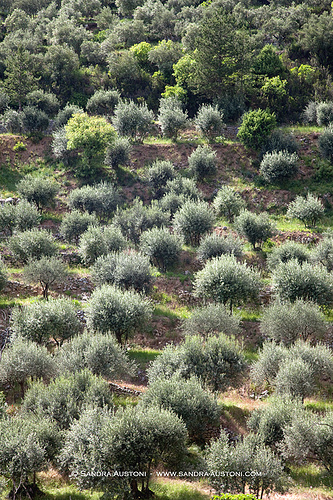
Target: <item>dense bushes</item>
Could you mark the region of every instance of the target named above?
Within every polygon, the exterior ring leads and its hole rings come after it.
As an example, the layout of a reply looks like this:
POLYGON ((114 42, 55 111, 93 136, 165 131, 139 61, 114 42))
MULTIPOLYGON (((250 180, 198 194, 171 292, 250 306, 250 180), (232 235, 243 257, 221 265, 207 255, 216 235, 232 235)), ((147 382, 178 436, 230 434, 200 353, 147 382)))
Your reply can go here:
POLYGON ((95 213, 98 217, 102 217, 107 219, 111 217, 119 205, 121 200, 119 192, 113 184, 103 181, 92 186, 88 185, 72 190, 69 196, 69 206, 73 209, 82 211, 86 211, 90 214, 95 213))
POLYGON ((297 162, 298 158, 295 152, 291 154, 284 150, 282 151, 274 151, 270 153, 265 153, 260 165, 260 172, 264 179, 269 183, 278 183, 284 181, 293 177, 297 174, 298 169, 297 162))
POLYGON ((254 111, 250 111, 244 114, 237 136, 242 143, 246 146, 255 149, 259 149, 261 147, 276 125, 276 119, 275 115, 266 110, 259 109, 254 111))
POLYGON ((242 257, 242 244, 240 240, 233 237, 234 236, 229 235, 225 237, 219 235, 215 233, 203 237, 197 251, 197 256, 199 260, 206 260, 226 254, 233 255, 236 257, 242 257))

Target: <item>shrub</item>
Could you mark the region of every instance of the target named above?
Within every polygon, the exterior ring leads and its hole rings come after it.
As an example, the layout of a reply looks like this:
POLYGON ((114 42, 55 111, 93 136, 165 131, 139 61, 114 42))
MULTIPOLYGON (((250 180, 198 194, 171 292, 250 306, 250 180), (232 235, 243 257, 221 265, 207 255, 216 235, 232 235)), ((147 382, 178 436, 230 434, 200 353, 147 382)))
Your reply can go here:
POLYGON ((46 113, 34 106, 24 106, 22 113, 23 126, 25 130, 29 133, 41 132, 45 132, 49 125, 49 119, 46 113))
POLYGON ((249 211, 245 210, 240 213, 235 220, 235 227, 238 233, 246 238, 252 245, 254 250, 259 243, 259 247, 269 238, 273 235, 274 231, 273 225, 270 221, 267 213, 262 213, 258 215, 249 211))
POLYGON ((151 271, 148 257, 138 252, 126 250, 120 253, 109 253, 108 255, 99 257, 91 269, 92 281, 98 285, 107 284, 111 284, 126 289, 133 289, 139 292, 144 292, 148 293, 151 287, 152 281, 151 271))
POLYGON ((175 172, 173 164, 169 161, 165 160, 156 160, 149 168, 147 171, 147 179, 154 191, 156 197, 159 198, 164 194, 167 181, 175 178, 175 172))
POLYGON ((333 125, 331 124, 326 128, 325 128, 322 134, 320 134, 318 142, 319 146, 319 150, 321 154, 324 158, 326 158, 331 161, 333 158, 333 125))
POLYGON ((9 203, 0 206, 0 231, 12 235, 13 229, 15 228, 16 224, 16 208, 13 204, 9 203))
POLYGON ((274 341, 268 341, 263 344, 262 349, 259 349, 258 355, 258 359, 251 367, 251 378, 254 383, 260 386, 266 384, 273 385, 281 365, 282 365, 288 355, 288 349, 281 344, 278 344, 274 341))
POLYGON ((77 210, 73 210, 72 212, 66 214, 63 218, 60 227, 60 232, 63 237, 68 241, 73 241, 78 243, 79 237, 87 230, 89 226, 97 225, 97 220, 95 214, 83 213, 77 210))
POLYGON ((31 92, 27 94, 27 101, 29 106, 32 106, 37 108, 45 113, 50 116, 54 116, 58 111, 60 106, 58 99, 55 94, 51 93, 47 93, 42 90, 38 89, 31 92))
POLYGON ((298 157, 295 152, 291 154, 284 150, 282 151, 274 151, 270 153, 265 153, 260 165, 260 172, 266 182, 271 183, 279 183, 294 177, 298 171, 298 167, 297 163, 298 157))
POLYGON ((66 340, 77 334, 81 329, 81 325, 76 313, 75 305, 69 299, 61 298, 56 299, 52 299, 46 302, 35 302, 27 306, 14 308, 11 317, 11 327, 14 333, 39 344, 47 344, 51 338, 55 341, 58 346, 62 344, 66 340))
POLYGON ((273 277, 273 285, 278 296, 283 300, 294 302, 298 299, 310 300, 320 305, 325 305, 329 307, 333 301, 333 278, 326 268, 320 265, 315 265, 306 262, 300 265, 295 259, 279 265, 274 272, 273 277))
POLYGON ((202 201, 194 201, 188 200, 183 205, 174 215, 173 224, 175 230, 182 235, 186 243, 195 246, 199 245, 201 237, 206 233, 211 231, 214 223, 214 215, 208 204, 202 201))
POLYGON ((191 439, 198 442, 202 442, 202 435, 204 430, 207 426, 216 424, 219 416, 219 410, 217 402, 211 394, 203 389, 199 381, 194 377, 184 381, 179 375, 175 374, 170 379, 157 379, 148 386, 148 389, 141 398, 139 402, 139 408, 163 408, 173 412, 184 421, 191 439))
POLYGON ((78 372, 84 369, 88 369, 96 375, 99 375, 107 379, 117 379, 134 374, 134 365, 129 359, 127 354, 116 341, 111 333, 92 333, 84 330, 84 333, 71 338, 70 342, 66 342, 58 352, 56 360, 63 371, 73 373, 78 372))
POLYGON ((67 147, 68 143, 67 133, 65 127, 63 126, 52 132, 52 136, 53 138, 51 146, 52 147, 52 151, 56 159, 61 160, 68 164, 71 152, 69 152, 67 147))
MULTIPOLYGON (((217 475, 212 474, 210 477, 210 484, 219 492, 224 491, 237 492, 242 491, 244 494, 246 488, 258 498, 262 498, 265 492, 278 491, 283 491, 283 483, 284 479, 283 466, 280 459, 268 448, 262 443, 258 437, 251 434, 247 436, 241 441, 237 442, 234 446, 230 445, 226 434, 222 433, 219 439, 211 443, 207 451, 206 459, 209 471, 223 470, 229 474, 217 475), (248 474, 247 471, 256 471, 256 474, 248 474)), ((226 496, 227 500, 240 497, 245 499, 252 496, 244 495, 226 496)))
POLYGON ((333 102, 322 102, 318 103, 316 112, 317 116, 317 122, 319 126, 328 126, 332 121, 333 123, 333 102))
POLYGON ((120 204, 121 200, 119 192, 113 184, 103 181, 92 186, 88 185, 72 190, 69 196, 69 204, 70 208, 82 211, 86 211, 90 214, 94 213, 99 217, 110 218, 120 204))
POLYGON ((277 247, 273 248, 272 252, 268 255, 267 262, 270 269, 272 270, 282 263, 285 263, 291 260, 296 260, 300 264, 309 261, 310 257, 310 253, 304 245, 293 241, 287 241, 287 242, 277 247))
POLYGON ((215 233, 205 236, 201 241, 200 245, 197 250, 197 258, 204 261, 210 259, 214 257, 218 257, 222 255, 233 255, 238 258, 243 255, 242 249, 242 245, 241 241, 237 238, 237 239, 230 235, 223 237, 215 233))
POLYGON ((248 420, 247 424, 250 430, 257 434, 265 445, 271 447, 275 452, 279 451, 278 446, 284 439, 284 428, 292 422, 293 417, 296 412, 299 413, 303 410, 299 402, 287 397, 275 397, 271 403, 262 409, 255 409, 248 420))
POLYGON ((98 407, 112 408, 112 396, 107 381, 98 376, 94 375, 88 370, 83 371, 58 377, 47 386, 40 382, 34 382, 27 391, 23 402, 22 409, 24 413, 38 415, 48 418, 55 422, 60 429, 68 429, 74 420, 78 420, 82 411, 86 406, 91 405, 98 407))
POLYGON ((12 386, 19 385, 21 389, 21 396, 23 397, 26 387, 27 380, 30 378, 35 379, 43 379, 47 382, 56 375, 58 370, 57 365, 53 358, 49 355, 46 348, 37 345, 33 342, 22 338, 17 338, 10 344, 8 344, 2 353, 0 368, 0 380, 2 384, 8 384, 12 386))
POLYGON ((125 137, 117 137, 112 145, 110 145, 107 149, 104 163, 109 166, 115 169, 122 165, 127 165, 130 160, 130 155, 132 148, 130 141, 125 137))
POLYGON ((245 264, 239 264, 233 255, 224 255, 217 258, 213 258, 207 262, 204 268, 196 274, 194 284, 196 296, 206 299, 211 299, 216 302, 220 302, 225 305, 229 303, 231 311, 234 305, 238 305, 244 302, 257 299, 259 294, 260 283, 259 274, 250 268, 245 264))
POLYGON ((133 203, 132 207, 124 210, 119 210, 117 211, 113 220, 113 224, 121 229, 123 235, 137 245, 139 245, 141 234, 145 231, 154 227, 159 227, 166 226, 169 222, 169 214, 161 211, 158 205, 151 204, 150 206, 144 206, 142 201, 136 198, 133 203))
POLYGON ((65 126, 69 120, 72 116, 79 113, 83 113, 83 109, 78 106, 74 104, 66 104, 66 105, 63 109, 59 111, 55 119, 55 126, 59 128, 65 126))
POLYGON ((98 257, 105 255, 111 252, 118 252, 126 248, 127 244, 127 241, 122 234, 119 228, 113 227, 106 227, 102 228, 97 226, 90 226, 80 237, 78 251, 85 265, 92 265, 98 257))
POLYGON ((182 247, 182 240, 177 234, 171 234, 169 230, 165 228, 153 228, 146 231, 141 235, 140 242, 140 250, 150 258, 152 264, 157 266, 160 270, 165 271, 172 266, 178 261, 182 247))
POLYGON ((203 146, 198 146, 196 150, 192 152, 192 153, 188 159, 189 164, 189 168, 193 176, 198 179, 202 179, 215 173, 216 169, 216 152, 211 149, 207 144, 203 146))
POLYGON ((304 110, 303 113, 305 123, 313 124, 317 124, 317 108, 319 103, 315 101, 309 101, 304 110))
POLYGON ((240 319, 230 314, 223 304, 207 304, 209 305, 193 309, 189 316, 183 320, 182 327, 182 331, 187 335, 201 335, 204 337, 222 332, 227 335, 238 335, 240 332, 240 319))
POLYGON ((116 107, 114 116, 112 120, 112 123, 119 135, 124 136, 128 136, 137 141, 142 142, 144 137, 149 133, 153 119, 153 113, 149 111, 146 105, 137 105, 132 101, 127 102, 121 101, 116 107))
POLYGON ((178 134, 180 130, 186 128, 187 122, 187 112, 184 112, 182 108, 182 103, 177 98, 171 97, 166 98, 161 98, 158 119, 159 123, 160 123, 163 136, 165 136, 176 140, 178 134))
POLYGON ((173 193, 177 195, 182 195, 187 198, 189 198, 195 201, 201 199, 201 193, 198 188, 194 179, 185 178, 177 176, 171 180, 167 180, 165 188, 166 193, 173 193))
POLYGON ((119 343, 122 343, 122 337, 125 336, 125 342, 134 329, 144 324, 151 314, 151 309, 150 302, 139 294, 131 290, 127 290, 123 291, 111 285, 103 285, 92 292, 91 298, 88 304, 87 317, 87 324, 89 328, 104 333, 110 332, 114 333, 119 343))
POLYGON ((64 280, 67 275, 67 271, 63 262, 57 258, 52 256, 43 255, 38 257, 38 260, 30 260, 28 264, 23 271, 25 280, 34 283, 39 283, 42 288, 44 298, 48 300, 48 295, 50 286, 60 283, 64 280))
POLYGON ((46 207, 53 203, 55 197, 59 190, 59 184, 46 177, 41 176, 35 177, 31 174, 27 174, 17 185, 16 189, 21 196, 31 203, 35 203, 38 209, 46 207))
POLYGON ((245 202, 241 197, 239 193, 229 186, 222 186, 218 191, 213 203, 214 208, 218 216, 226 217, 229 222, 233 222, 235 216, 239 215, 240 211, 245 208, 245 202))
POLYGON ((158 203, 160 208, 163 212, 168 213, 171 218, 181 207, 182 207, 185 202, 189 200, 189 198, 188 198, 183 195, 178 195, 173 192, 168 192, 160 199, 158 203))
POLYGON ((188 379, 194 376, 198 378, 205 387, 210 387, 213 391, 224 390, 229 386, 233 384, 236 378, 245 368, 245 360, 238 344, 234 339, 220 333, 218 336, 208 336, 205 342, 199 335, 189 336, 186 337, 183 343, 177 346, 168 346, 163 350, 161 355, 157 357, 148 370, 149 383, 163 378, 167 379, 177 373, 183 378, 188 379))
POLYGON ((33 228, 33 229, 21 232, 19 232, 12 237, 9 242, 9 246, 15 257, 25 263, 30 259, 39 259, 43 256, 53 256, 57 251, 57 246, 51 233, 46 230, 33 228))
POLYGON ((246 146, 258 150, 260 148, 276 126, 276 119, 275 114, 265 110, 259 109, 254 111, 250 111, 244 114, 237 136, 242 143, 246 146))
POLYGON ((324 236, 323 240, 318 243, 316 247, 312 253, 311 258, 312 262, 321 264, 325 266, 330 273, 333 269, 333 233, 324 233, 323 236, 324 236))
POLYGON ((264 143, 261 149, 261 156, 263 156, 267 153, 277 152, 281 151, 285 151, 290 154, 297 153, 299 148, 297 143, 293 135, 285 133, 280 130, 273 130, 270 135, 264 143))
POLYGON ((292 421, 284 428, 284 455, 288 458, 293 459, 300 463, 304 463, 307 459, 311 460, 316 459, 331 475, 333 468, 333 459, 331 451, 331 445, 333 437, 333 412, 328 412, 323 415, 319 415, 313 412, 305 411, 293 413, 292 421))
POLYGON ((301 196, 297 196, 295 200, 289 204, 287 213, 287 217, 293 218, 297 218, 303 222, 307 228, 311 225, 315 226, 318 221, 323 217, 324 212, 324 208, 322 203, 319 198, 315 196, 310 193, 309 192, 306 199, 301 196))
POLYGON ((0 291, 4 289, 7 283, 7 270, 4 263, 0 257, 0 291))
POLYGON ((19 134, 22 132, 23 126, 23 116, 22 112, 19 112, 11 109, 7 109, 9 110, 5 111, 1 118, 1 122, 4 126, 8 132, 19 134))
POLYGON ((266 309, 262 318, 260 328, 263 334, 277 342, 281 342, 286 345, 289 345, 301 337, 304 341, 310 339, 313 343, 322 337, 327 330, 327 322, 324 315, 320 310, 319 306, 311 302, 307 302, 301 299, 297 299, 294 303, 289 302, 283 303, 276 301, 266 309))
POLYGON ((218 106, 206 105, 203 104, 199 109, 194 121, 196 128, 200 131, 203 136, 207 138, 211 141, 217 136, 221 135, 222 130, 223 126, 223 113, 219 112, 218 106))
POLYGON ((14 206, 15 226, 16 230, 22 231, 29 230, 36 226, 40 223, 41 217, 36 206, 32 204, 25 200, 21 200, 18 204, 14 206))
POLYGON ((86 107, 87 113, 94 115, 100 115, 111 116, 120 100, 120 94, 115 90, 97 90, 88 100, 86 107))

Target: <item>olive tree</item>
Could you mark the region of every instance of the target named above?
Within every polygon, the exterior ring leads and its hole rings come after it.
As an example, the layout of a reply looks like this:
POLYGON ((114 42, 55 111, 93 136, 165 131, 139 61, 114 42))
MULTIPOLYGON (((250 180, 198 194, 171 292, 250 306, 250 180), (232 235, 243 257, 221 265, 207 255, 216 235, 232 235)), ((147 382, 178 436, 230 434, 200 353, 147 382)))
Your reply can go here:
POLYGON ((23 199, 15 205, 9 203, 4 205, 5 206, 0 207, 0 230, 11 236, 13 234, 13 230, 23 231, 31 229, 39 224, 41 217, 38 211, 36 206, 23 199))
POLYGON ((217 136, 221 135, 223 127, 223 113, 219 111, 218 106, 206 105, 203 104, 199 109, 194 121, 196 128, 200 131, 203 136, 207 138, 211 141, 217 136))
POLYGON ((18 232, 13 236, 12 236, 9 242, 9 248, 17 259, 25 263, 26 263, 31 259, 39 259, 42 257, 52 257, 57 251, 57 246, 53 236, 49 231, 42 229, 32 228, 34 229, 18 232))
POLYGON ((238 192, 231 187, 226 185, 227 186, 223 186, 219 189, 213 202, 214 209, 215 209, 218 216, 226 217, 229 222, 233 222, 235 217, 245 208, 245 203, 238 192))
POLYGON ((322 203, 319 198, 315 196, 310 193, 308 193, 307 197, 297 196, 295 200, 289 204, 287 212, 287 217, 296 218, 302 221, 306 227, 315 226, 318 221, 323 217, 324 213, 324 207, 322 203))
POLYGON ((175 214, 173 220, 174 229, 183 237, 186 243, 194 246, 198 246, 203 235, 206 233, 211 231, 214 223, 214 215, 208 204, 203 201, 197 201, 188 200, 183 204, 175 214))
POLYGON ((130 155, 132 148, 131 143, 127 137, 117 137, 113 143, 113 144, 107 147, 104 164, 115 169, 117 169, 120 165, 125 166, 130 162, 130 155))
POLYGON ((32 341, 18 337, 13 342, 7 345, 2 353, 0 368, 0 380, 2 384, 8 384, 11 386, 19 385, 21 390, 21 395, 23 398, 26 387, 27 380, 30 378, 35 379, 43 379, 48 381, 57 375, 58 369, 57 364, 48 352, 46 348, 38 345, 32 341))
POLYGON ((120 136, 127 136, 136 141, 142 142, 144 137, 147 135, 151 127, 153 120, 153 113, 148 109, 146 105, 137 105, 132 101, 126 102, 121 100, 116 107, 112 121, 113 125, 120 136))
POLYGON ((186 425, 190 437, 192 441, 202 442, 202 433, 207 425, 213 425, 217 423, 219 415, 219 411, 217 403, 212 394, 204 390, 198 380, 194 377, 187 380, 182 379, 178 373, 167 379, 157 379, 150 383, 147 390, 139 400, 139 407, 144 408, 149 408, 153 407, 162 408, 172 411, 182 419, 186 425))
POLYGON ((91 269, 92 279, 97 285, 108 284, 112 284, 118 287, 126 289, 133 289, 139 292, 149 292, 152 284, 152 277, 149 259, 147 256, 132 250, 125 250, 119 253, 113 252, 104 256, 98 257, 91 269))
POLYGON ((146 176, 149 183, 152 187, 154 191, 156 197, 159 198, 163 195, 165 191, 165 187, 168 180, 173 180, 175 177, 175 170, 173 165, 170 161, 164 160, 156 160, 149 168, 147 171, 146 176))
POLYGON ((182 247, 182 238, 176 234, 172 234, 167 228, 153 228, 142 233, 140 240, 140 250, 150 258, 152 264, 156 266, 163 271, 164 271, 173 266, 178 261, 182 247))
POLYGON ((276 301, 265 310, 260 325, 261 332, 269 338, 287 345, 291 344, 300 338, 304 340, 311 339, 312 342, 316 342, 327 332, 328 324, 326 319, 319 306, 312 302, 308 302, 298 298, 294 303, 276 301))
POLYGON ((87 212, 83 212, 83 213, 78 210, 72 210, 71 212, 66 214, 63 218, 60 227, 60 233, 67 241, 72 242, 78 243, 80 236, 87 230, 89 226, 93 226, 98 224, 96 216, 94 213, 90 214, 87 212))
POLYGON ((214 257, 218 257, 222 255, 233 255, 239 258, 243 256, 242 248, 242 244, 239 238, 235 238, 231 235, 224 237, 214 233, 206 236, 202 238, 201 242, 197 250, 197 255, 198 259, 203 261, 208 260, 214 257))
POLYGON ((238 317, 231 315, 224 305, 219 303, 217 304, 208 304, 208 305, 193 309, 188 317, 183 320, 182 325, 182 331, 187 335, 200 335, 207 338, 211 334, 216 334, 222 332, 228 335, 233 335, 237 336, 240 332, 240 320, 238 317))
POLYGON ((102 285, 101 287, 94 290, 89 301, 87 309, 87 324, 90 329, 97 331, 101 331, 102 333, 111 332, 116 336, 118 342, 121 344, 124 336, 125 341, 135 328, 142 326, 151 315, 151 306, 149 301, 136 292, 131 290, 121 290, 111 285, 102 285))
POLYGON ((23 337, 41 344, 47 344, 51 338, 55 341, 58 346, 68 339, 80 332, 81 328, 80 322, 77 316, 75 306, 71 300, 64 298, 52 299, 46 302, 35 302, 27 306, 19 307, 15 307, 12 312, 11 321, 11 329, 17 334, 23 337))
POLYGON ((53 202, 55 197, 59 190, 59 185, 55 181, 44 176, 40 176, 36 177, 31 174, 27 174, 23 179, 19 181, 16 188, 20 196, 25 199, 31 203, 35 203, 38 209, 44 208, 48 206, 53 202))
POLYGON ((272 252, 268 255, 267 262, 269 269, 273 270, 281 264, 289 261, 295 259, 300 265, 310 260, 310 253, 305 245, 292 241, 288 241, 283 244, 277 247, 273 248, 272 252))
POLYGON ((63 282, 68 273, 65 265, 63 261, 54 256, 48 257, 44 255, 38 259, 34 260, 30 260, 24 268, 23 272, 25 280, 31 283, 38 283, 41 285, 42 289, 43 298, 48 300, 49 289, 53 285, 63 282))
POLYGON ((301 265, 295 260, 291 260, 285 263, 281 263, 275 270, 273 274, 273 285, 277 295, 283 301, 295 302, 297 298, 312 301, 322 306, 330 306, 333 301, 333 278, 326 268, 320 264, 316 265, 306 262, 301 265))
POLYGON ((100 89, 95 92, 87 101, 86 109, 89 114, 94 115, 111 116, 113 113, 116 106, 120 100, 120 94, 115 90, 104 90, 100 89))
POLYGON ((171 97, 161 98, 158 119, 160 124, 163 136, 169 137, 176 140, 180 130, 186 128, 187 122, 187 110, 184 113, 182 103, 177 98, 171 97))
POLYGON ((83 212, 85 211, 91 214, 95 213, 97 217, 108 219, 112 216, 121 202, 121 198, 118 189, 113 184, 103 181, 92 186, 88 185, 72 190, 69 196, 69 205, 72 210, 79 210, 83 212))
POLYGON ((247 210, 243 210, 235 219, 235 227, 238 233, 246 238, 253 247, 253 249, 256 249, 256 245, 259 245, 259 247, 269 238, 274 234, 274 229, 273 225, 270 220, 267 213, 262 213, 258 215, 247 210))
POLYGON ((319 263, 326 267, 326 268, 330 273, 333 269, 333 233, 328 232, 323 234, 324 237, 322 241, 319 242, 313 251, 311 255, 311 261, 315 263, 315 264, 319 263))
POLYGON ((184 379, 188 379, 194 376, 198 378, 204 386, 214 391, 225 390, 229 385, 233 385, 239 374, 242 373, 246 366, 245 360, 239 345, 236 340, 223 334, 208 336, 205 341, 198 335, 191 335, 186 337, 183 343, 177 346, 168 346, 164 348, 161 355, 157 357, 148 370, 149 383, 162 378, 168 379, 177 373, 184 379))
POLYGON ((212 150, 210 146, 206 145, 202 146, 199 145, 191 154, 188 159, 189 167, 190 171, 195 178, 200 180, 215 173, 217 160, 216 157, 216 152, 212 150))
POLYGON ((5 265, 2 259, 0 257, 0 291, 4 289, 7 283, 7 270, 5 265))
POLYGON ((284 150, 282 151, 278 151, 268 152, 264 155, 260 165, 260 173, 266 182, 274 184, 275 183, 279 183, 292 178, 297 174, 298 170, 298 164, 297 166, 298 157, 296 153, 290 153, 284 150))
POLYGON ((319 145, 319 150, 321 154, 324 158, 326 158, 331 161, 333 157, 333 128, 332 124, 329 124, 327 128, 326 127, 320 136, 318 141, 319 145))
POLYGON ((219 302, 225 305, 229 304, 231 312, 234 305, 240 304, 251 300, 255 300, 258 298, 260 286, 260 280, 258 272, 250 268, 244 263, 239 263, 233 255, 224 255, 220 257, 213 258, 207 262, 204 268, 195 275, 194 285, 195 295, 206 299, 211 299, 216 302, 219 302))
POLYGON ((25 395, 22 407, 23 413, 29 415, 43 416, 54 421, 59 429, 68 429, 74 420, 78 420, 83 408, 90 405, 100 407, 113 408, 112 397, 107 381, 86 369, 72 374, 65 374, 57 377, 47 386, 41 382, 35 382, 31 384, 25 395))
POLYGON ((69 342, 65 343, 57 353, 56 361, 63 371, 74 373, 82 370, 86 368, 96 375, 100 375, 107 379, 116 379, 125 376, 134 375, 134 365, 129 359, 127 354, 116 341, 114 337, 111 333, 93 333, 85 330, 83 334, 77 335, 71 338, 69 342))

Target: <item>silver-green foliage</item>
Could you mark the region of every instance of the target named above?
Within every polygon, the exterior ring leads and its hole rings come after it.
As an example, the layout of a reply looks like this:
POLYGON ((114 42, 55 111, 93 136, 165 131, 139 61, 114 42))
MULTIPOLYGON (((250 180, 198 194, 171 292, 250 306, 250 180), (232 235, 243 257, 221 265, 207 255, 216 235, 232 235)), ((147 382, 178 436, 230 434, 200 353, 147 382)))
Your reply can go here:
POLYGON ((155 193, 156 197, 160 198, 164 194, 167 181, 175 179, 175 170, 173 165, 171 161, 165 160, 156 160, 148 169, 146 175, 148 181, 152 187, 155 193))
POLYGON ((23 272, 25 280, 31 283, 39 283, 42 288, 44 298, 48 300, 48 294, 50 286, 60 283, 67 277, 68 271, 63 261, 54 256, 48 257, 44 255, 38 259, 33 260, 29 260, 28 264, 24 268, 23 272))
POLYGON ((27 174, 17 185, 17 190, 20 195, 24 198, 31 203, 35 203, 38 208, 43 208, 47 206, 54 201, 54 199, 59 190, 58 183, 49 178, 42 176, 36 177, 31 174, 27 174))
POLYGON ((216 302, 220 302, 225 305, 229 304, 232 311, 232 306, 258 299, 260 284, 259 274, 244 263, 239 263, 233 255, 224 255, 220 257, 213 258, 207 262, 204 268, 196 274, 194 283, 195 295, 206 299, 211 299, 216 302))
POLYGON ((21 394, 23 395, 28 378, 49 380, 56 376, 58 369, 57 365, 54 360, 45 347, 39 346, 35 343, 29 340, 18 337, 11 343, 7 345, 2 354, 0 369, 0 381, 4 384, 9 384, 12 386, 19 384, 21 388, 21 394))
POLYGON ((265 310, 260 325, 261 332, 269 338, 286 345, 290 345, 298 339, 308 340, 309 338, 313 342, 317 341, 327 332, 328 324, 324 315, 317 304, 305 301, 302 299, 298 299, 293 303, 276 301, 265 310))
POLYGON ((161 99, 160 104, 158 119, 159 123, 160 123, 163 136, 169 137, 175 140, 180 130, 186 128, 187 122, 187 111, 184 112, 182 108, 182 103, 178 99, 173 97, 161 99))
POLYGON ((127 102, 121 100, 116 107, 112 121, 113 125, 120 136, 127 136, 142 143, 143 138, 147 135, 151 127, 154 117, 152 111, 148 110, 146 104, 142 105, 138 105, 131 101, 127 102))
POLYGON ((318 243, 316 247, 313 251, 311 257, 311 261, 315 263, 319 263, 326 267, 326 268, 330 273, 333 269, 333 232, 328 232, 323 234, 324 238, 318 243))
POLYGON ((111 332, 115 334, 119 343, 121 343, 123 335, 127 339, 134 329, 139 327, 144 324, 151 314, 151 306, 149 301, 141 295, 134 291, 130 290, 122 290, 111 285, 103 285, 99 288, 95 289, 88 304, 87 311, 87 324, 90 329, 104 333, 111 332))
POLYGON ((28 201, 23 199, 15 205, 8 203, 0 207, 0 231, 3 231, 11 236, 15 228, 19 231, 23 231, 31 229, 39 224, 41 217, 35 205, 29 203, 28 201))
POLYGON ((229 186, 222 186, 218 191, 213 203, 214 208, 218 216, 226 217, 229 222, 233 222, 235 216, 239 215, 239 214, 245 207, 245 202, 241 197, 239 193, 229 186))
POLYGON ((278 247, 274 247, 272 251, 267 258, 267 263, 270 269, 273 270, 281 263, 285 263, 293 259, 296 260, 300 264, 310 260, 310 253, 305 245, 292 241, 288 241, 278 247))
POLYGON ((133 289, 139 292, 149 292, 152 284, 152 277, 149 259, 145 254, 131 250, 125 250, 119 253, 113 252, 97 258, 91 270, 92 280, 98 285, 107 284, 111 284, 127 290, 133 289))
POLYGON ((197 250, 197 255, 198 259, 204 261, 210 259, 214 257, 218 257, 222 255, 233 255, 239 258, 243 256, 242 247, 242 243, 239 238, 234 238, 231 234, 224 237, 214 233, 206 236, 202 238, 200 245, 197 250))
POLYGON ((82 213, 78 210, 72 210, 71 212, 66 214, 63 218, 60 227, 60 233, 67 241, 72 242, 78 242, 80 236, 87 230, 89 226, 96 225, 98 224, 96 216, 94 213, 90 214, 86 212, 82 213))
POLYGON ((198 179, 202 179, 215 173, 217 160, 216 157, 216 152, 212 150, 211 146, 205 145, 203 146, 199 145, 192 153, 188 159, 189 167, 190 171, 194 177, 198 179))
POLYGON ((182 379, 178 373, 167 379, 157 379, 151 383, 139 402, 139 407, 143 408, 156 407, 163 408, 172 411, 181 418, 185 423, 190 436, 192 440, 201 442, 202 438, 202 433, 207 425, 213 425, 217 423, 219 414, 218 405, 212 394, 204 390, 198 380, 194 377, 187 380, 182 379))
POLYGON ((223 113, 219 111, 218 106, 206 105, 203 104, 199 109, 194 122, 196 127, 202 134, 204 136, 211 140, 217 136, 221 135, 222 130, 223 126, 223 113))
POLYGON ((267 213, 256 214, 251 212, 247 210, 243 210, 237 217, 235 220, 235 227, 238 233, 246 238, 252 245, 255 250, 257 244, 258 245, 261 246, 264 242, 274 234, 274 227, 269 218, 267 213))
POLYGON ((175 214, 173 220, 173 227, 184 239, 186 243, 194 246, 198 246, 203 235, 212 230, 213 225, 215 218, 213 212, 207 203, 203 201, 197 201, 188 200, 183 204, 175 214))
POLYGON ((82 370, 86 368, 96 375, 100 375, 107 379, 116 379, 134 374, 134 365, 129 359, 126 352, 119 345, 112 334, 108 333, 102 334, 97 332, 93 333, 85 330, 83 334, 75 336, 58 351, 56 360, 62 371, 74 373, 82 370))
POLYGON ((275 269, 273 275, 273 284, 276 294, 283 301, 295 302, 296 299, 303 299, 308 301, 312 301, 320 305, 325 305, 330 306, 333 302, 333 278, 326 268, 320 264, 314 265, 305 261, 301 266, 295 259, 281 264, 275 269))
POLYGON ((150 383, 160 378, 169 378, 177 373, 183 378, 188 379, 194 376, 198 378, 204 386, 216 391, 226 389, 229 385, 234 383, 236 376, 246 368, 245 360, 240 348, 236 340, 223 334, 208 336, 205 341, 198 335, 191 335, 186 337, 183 343, 177 346, 169 346, 164 349, 161 354, 152 364, 148 371, 148 375, 150 383))
POLYGON ((266 182, 271 183, 277 183, 293 178, 297 174, 298 170, 298 164, 297 166, 298 157, 296 153, 290 153, 284 150, 280 151, 276 151, 270 152, 265 153, 260 165, 260 172, 266 182))
POLYGON ((325 211, 322 203, 319 198, 312 194, 308 193, 307 197, 297 196, 295 200, 288 205, 287 217, 292 218, 296 218, 302 221, 306 227, 315 226, 318 221, 323 217, 325 211))
POLYGON ((199 335, 206 337, 211 334, 216 334, 222 332, 228 335, 237 335, 241 332, 240 325, 240 319, 237 317, 229 313, 223 304, 211 304, 198 308, 193 309, 187 318, 183 320, 182 327, 183 332, 188 335, 199 335))
POLYGON ((88 266, 94 264, 97 258, 103 255, 105 255, 111 252, 118 252, 125 249, 128 243, 124 236, 122 234, 119 228, 111 226, 99 227, 101 226, 89 226, 87 230, 80 237, 78 251, 84 264, 88 266))
POLYGON ((60 346, 64 341, 77 334, 81 329, 81 325, 76 313, 76 308, 71 300, 64 298, 59 298, 46 301, 39 301, 23 307, 15 307, 12 312, 11 321, 11 327, 14 333, 40 344, 47 344, 51 338, 60 346))
POLYGON ((167 228, 153 228, 146 231, 141 235, 140 244, 140 250, 149 257, 153 265, 155 265, 164 272, 178 261, 182 247, 182 238, 176 234, 172 234, 167 228))
POLYGON ((83 212, 85 211, 90 214, 94 213, 99 217, 110 218, 120 204, 121 200, 119 192, 113 184, 102 181, 101 182, 92 186, 88 185, 72 190, 69 196, 69 205, 71 209, 79 210, 83 212))
POLYGON ((105 157, 104 163, 108 166, 113 168, 117 168, 121 165, 127 165, 130 160, 130 155, 132 148, 132 146, 128 138, 124 137, 117 137, 114 141, 112 145, 108 146, 105 157))
POLYGON ((333 156, 333 125, 329 124, 327 128, 325 128, 323 132, 320 134, 318 142, 319 146, 319 150, 321 154, 323 157, 329 159, 327 160, 332 160, 333 156))
POLYGON ((317 106, 316 112, 317 120, 317 124, 320 126, 328 126, 332 121, 333 123, 333 102, 319 102, 317 106))
POLYGON ((2 259, 0 257, 0 291, 3 290, 7 283, 7 269, 2 259))
POLYGON ((283 483, 284 477, 283 466, 280 459, 267 447, 262 442, 258 436, 250 434, 233 446, 228 443, 227 435, 223 432, 218 440, 212 442, 208 448, 206 458, 208 470, 212 472, 221 470, 226 473, 222 475, 211 474, 210 483, 218 492, 227 491, 234 493, 245 492, 246 488, 258 498, 262 498, 265 491, 283 491, 283 483), (253 474, 249 474, 248 471, 253 471, 253 474))
POLYGON ((51 233, 48 230, 32 228, 34 229, 18 232, 9 240, 9 247, 16 258, 26 263, 30 259, 39 259, 43 256, 52 257, 57 251, 57 246, 51 233))
POLYGON ((111 116, 113 113, 116 106, 119 102, 120 98, 120 94, 115 90, 104 90, 100 89, 95 92, 88 100, 86 107, 87 113, 94 115, 111 116))
POLYGON ((93 374, 87 369, 80 372, 59 376, 47 386, 40 382, 34 382, 27 391, 22 406, 23 412, 27 414, 41 415, 54 421, 60 429, 68 429, 73 421, 79 419, 82 409, 87 405, 92 405, 100 407, 113 408, 112 397, 106 380, 93 374))

